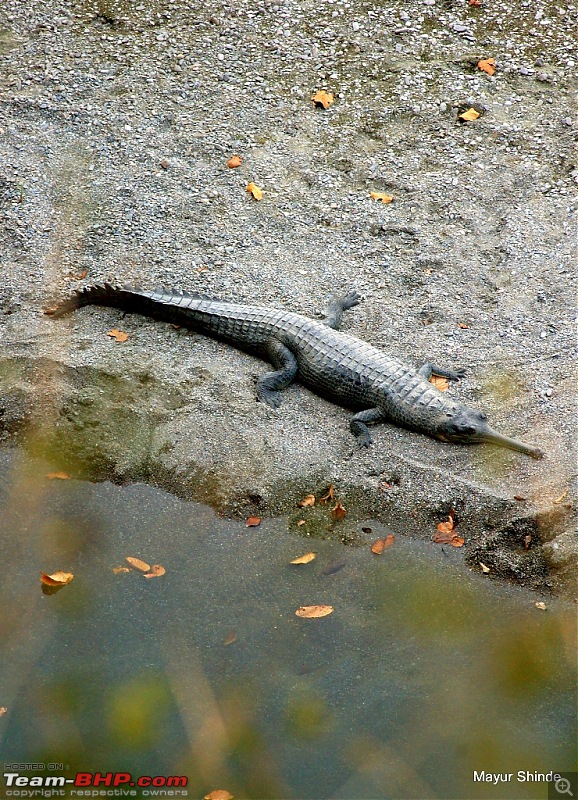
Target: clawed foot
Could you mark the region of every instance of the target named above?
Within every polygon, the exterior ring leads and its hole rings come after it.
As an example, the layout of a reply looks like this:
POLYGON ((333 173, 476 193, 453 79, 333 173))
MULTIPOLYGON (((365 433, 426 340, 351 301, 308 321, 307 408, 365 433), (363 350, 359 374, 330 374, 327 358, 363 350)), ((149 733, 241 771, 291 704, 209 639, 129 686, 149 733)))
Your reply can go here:
POLYGON ((365 433, 360 433, 356 435, 357 446, 361 449, 366 449, 370 447, 372 443, 372 438, 370 434, 363 432, 365 433))
POLYGON ((353 291, 341 298, 342 309, 347 310, 360 304, 363 298, 357 291, 353 291))
POLYGON ((466 370, 462 368, 459 368, 454 370, 448 370, 446 376, 448 380, 453 381, 458 381, 463 378, 464 378, 466 374, 466 370))

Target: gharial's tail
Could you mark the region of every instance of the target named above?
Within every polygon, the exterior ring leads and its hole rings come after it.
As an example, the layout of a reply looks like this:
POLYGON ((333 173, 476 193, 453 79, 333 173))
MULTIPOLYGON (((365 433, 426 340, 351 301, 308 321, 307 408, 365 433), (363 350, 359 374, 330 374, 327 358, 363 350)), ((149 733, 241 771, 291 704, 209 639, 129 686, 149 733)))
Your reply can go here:
POLYGON ((90 286, 76 291, 73 295, 57 305, 53 307, 45 308, 44 313, 55 318, 59 318, 81 307, 88 305, 97 305, 121 307, 127 310, 127 300, 131 297, 131 293, 126 286, 124 289, 105 283, 106 284, 90 286))

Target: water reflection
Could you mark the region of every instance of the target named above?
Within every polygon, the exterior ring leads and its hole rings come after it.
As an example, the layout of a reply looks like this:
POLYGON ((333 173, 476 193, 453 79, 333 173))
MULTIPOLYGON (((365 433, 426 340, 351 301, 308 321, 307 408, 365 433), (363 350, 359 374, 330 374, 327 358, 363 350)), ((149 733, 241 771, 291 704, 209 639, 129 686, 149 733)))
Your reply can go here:
POLYGON ((382 557, 372 556, 367 548, 347 548, 335 541, 315 541, 318 559, 303 567, 290 566, 288 561, 308 549, 283 520, 266 520, 257 529, 217 518, 209 508, 182 502, 151 487, 46 480, 47 464, 2 456, 1 534, 3 562, 0 590, 0 704, 9 710, 0 718, 1 750, 4 761, 64 763, 68 777, 77 772, 129 772, 135 775, 187 775, 189 797, 201 797, 213 788, 224 787, 241 798, 544 798, 544 784, 510 782, 507 787, 472 782, 473 771, 499 772, 571 770, 576 721, 574 608, 550 598, 546 613, 535 609, 536 596, 525 590, 493 583, 445 557, 441 548, 400 538, 382 557), (166 567, 163 578, 147 580, 137 573, 112 574, 128 554, 166 567), (74 582, 50 598, 40 592, 39 571, 73 571, 74 582), (321 620, 301 620, 293 614, 300 605, 333 604, 335 613, 321 620))

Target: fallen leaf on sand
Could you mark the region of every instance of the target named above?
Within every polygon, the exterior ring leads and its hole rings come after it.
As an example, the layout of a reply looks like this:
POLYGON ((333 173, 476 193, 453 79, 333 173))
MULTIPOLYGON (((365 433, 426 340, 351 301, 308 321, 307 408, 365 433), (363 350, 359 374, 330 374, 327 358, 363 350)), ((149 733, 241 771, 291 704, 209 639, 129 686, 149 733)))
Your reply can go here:
POLYGON ((261 524, 261 518, 260 518, 256 516, 250 516, 246 521, 245 523, 246 527, 255 527, 261 524))
POLYGON ((70 478, 69 474, 63 471, 53 471, 55 472, 51 472, 47 473, 46 477, 49 479, 55 479, 66 480, 70 478))
POLYGON ((327 109, 331 106, 334 101, 334 93, 329 93, 323 90, 319 90, 311 96, 311 100, 315 106, 320 107, 327 109))
POLYGON ((134 568, 145 573, 149 572, 151 568, 149 564, 137 558, 131 557, 126 557, 126 561, 134 568))
POLYGON ((226 790, 218 789, 212 791, 208 794, 204 796, 203 800, 233 800, 234 796, 226 790))
POLYGON ((117 329, 113 329, 107 332, 108 337, 114 338, 118 342, 125 342, 128 338, 128 334, 124 332, 117 329))
POLYGON ((395 540, 395 536, 392 534, 388 534, 385 538, 379 539, 374 542, 371 546, 371 552, 378 555, 382 554, 383 552, 394 544, 395 540))
POLYGON ((306 564, 310 562, 316 558, 316 552, 309 552, 305 554, 290 561, 291 564, 306 564))
POLYGON ((297 506, 301 508, 307 507, 311 507, 315 505, 315 494, 310 494, 297 503, 297 506))
POLYGON ((113 573, 116 574, 128 573, 131 571, 128 567, 120 566, 119 566, 112 569, 113 573))
POLYGON ((482 572, 486 574, 490 572, 490 568, 483 563, 481 562, 479 562, 482 572))
POLYGON ((249 182, 246 187, 246 191, 252 195, 255 200, 261 200, 263 196, 263 190, 258 186, 252 182, 249 182))
POLYGON ((73 574, 61 571, 56 571, 56 572, 49 574, 41 572, 41 582, 46 585, 51 586, 63 586, 71 582, 74 576, 73 574))
POLYGON ((232 169, 237 167, 241 165, 242 161, 242 159, 237 155, 233 155, 227 162, 227 166, 232 169))
POLYGON ((393 201, 394 197, 385 193, 373 191, 369 193, 370 198, 375 200, 380 201, 385 204, 389 204, 393 201))
POLYGON ((151 570, 142 576, 148 579, 163 576, 166 572, 165 568, 161 565, 155 564, 149 569, 151 570))
POLYGON ((446 391, 449 387, 449 382, 447 378, 441 376, 433 375, 430 378, 429 382, 435 386, 439 391, 446 391))
POLYGON ((331 517, 335 520, 339 521, 345 517, 347 513, 347 511, 339 501, 335 505, 331 510, 331 517))
POLYGON ((477 65, 479 69, 485 72, 491 76, 495 73, 496 62, 494 58, 488 58, 490 59, 482 60, 478 61, 477 65))
POLYGON ((473 108, 471 108, 466 111, 458 115, 458 119, 465 121, 474 121, 480 117, 480 113, 473 108))
POLYGON ((547 607, 545 603, 543 602, 536 602, 535 605, 536 608, 540 610, 547 610, 547 607))
POLYGON ((298 608, 295 613, 298 616, 302 618, 320 618, 331 614, 334 610, 334 606, 324 605, 315 605, 313 606, 306 606, 298 608))

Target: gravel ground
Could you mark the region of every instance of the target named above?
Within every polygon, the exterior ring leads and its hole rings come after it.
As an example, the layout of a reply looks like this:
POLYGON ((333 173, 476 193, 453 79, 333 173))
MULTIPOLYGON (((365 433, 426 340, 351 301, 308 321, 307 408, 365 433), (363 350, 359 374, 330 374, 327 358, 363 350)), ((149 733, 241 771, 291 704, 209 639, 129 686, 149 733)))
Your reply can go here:
POLYGON ((4 0, 0 12, 0 181, 2 426, 8 444, 23 436, 49 450, 53 460, 89 477, 150 481, 184 496, 207 501, 226 513, 277 513, 292 508, 301 495, 335 484, 354 521, 371 514, 407 534, 428 536, 452 505, 457 509, 473 565, 483 561, 495 574, 546 588, 568 591, 577 548, 569 527, 575 481, 574 385, 571 379, 575 291, 572 287, 577 174, 573 143, 577 132, 569 82, 575 66, 574 5, 544 1, 470 5, 464 0, 405 2, 158 2, 4 0), (467 368, 467 378, 451 390, 466 403, 485 409, 497 429, 543 447, 549 455, 541 462, 487 447, 453 448, 385 425, 376 428, 374 448, 357 453, 347 427, 349 413, 294 385, 277 412, 254 403, 254 381, 264 364, 200 336, 110 310, 90 308, 57 323, 41 315, 42 306, 76 288, 102 280, 172 285, 318 316, 329 293, 356 288, 366 301, 347 315, 344 328, 416 365, 425 361, 467 368), (309 98, 320 88, 336 95, 329 109, 315 107, 309 98), (130 338, 119 344, 105 334, 120 327, 130 338), (481 116, 463 123, 457 115, 472 106, 481 116), (390 205, 369 198, 371 190, 394 196, 390 205), (494 57, 496 72, 490 76, 476 64, 494 57), (245 190, 251 181, 264 189, 258 202, 245 190), (243 159, 235 170, 225 164, 234 153, 243 159))

